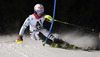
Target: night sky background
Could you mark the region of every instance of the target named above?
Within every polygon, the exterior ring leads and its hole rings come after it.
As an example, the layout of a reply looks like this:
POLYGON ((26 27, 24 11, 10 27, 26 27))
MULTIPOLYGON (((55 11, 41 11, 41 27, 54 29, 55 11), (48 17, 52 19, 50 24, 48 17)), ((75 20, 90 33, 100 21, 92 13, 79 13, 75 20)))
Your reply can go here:
MULTIPOLYGON (((99 18, 100 12, 100 4, 99 0, 57 0, 56 9, 55 19, 62 21, 68 22, 75 25, 81 26, 82 27, 78 29, 85 28, 89 28, 87 29, 82 29, 87 31, 89 30, 94 29, 96 29, 93 31, 98 33, 100 30, 100 25, 99 21, 100 17, 99 18)), ((38 3, 39 3, 43 4, 45 9, 45 13, 51 15, 52 17, 53 13, 53 2, 55 1, 51 0, 0 0, 0 34, 7 34, 14 33, 18 33, 25 19, 31 14, 33 14, 34 10, 34 5, 38 3)), ((66 27, 70 29, 71 28, 76 26, 65 25, 60 23, 55 22, 54 24, 53 31, 56 31, 61 29, 62 28, 66 28, 66 27)), ((46 24, 47 26, 50 24, 46 24)))

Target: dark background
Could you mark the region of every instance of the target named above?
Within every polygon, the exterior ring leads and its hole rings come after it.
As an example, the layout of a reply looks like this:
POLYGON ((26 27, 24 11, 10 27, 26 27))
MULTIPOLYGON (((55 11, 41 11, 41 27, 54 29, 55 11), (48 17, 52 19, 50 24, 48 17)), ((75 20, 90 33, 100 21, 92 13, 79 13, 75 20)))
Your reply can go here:
MULTIPOLYGON (((87 30, 95 29, 94 32, 99 32, 100 30, 100 26, 99 28, 100 24, 99 22, 100 16, 99 18, 100 12, 100 5, 99 7, 100 3, 99 0, 57 0, 56 11, 55 17, 57 20, 69 22, 69 23, 74 24, 80 26, 84 28, 88 28, 87 30)), ((44 5, 45 9, 45 13, 51 15, 52 17, 53 13, 53 2, 55 1, 51 0, 0 0, 0 34, 18 33, 25 19, 31 14, 33 14, 34 10, 34 6, 35 4, 40 3, 44 5)), ((66 28, 71 28, 71 26, 58 23, 55 22, 54 25, 53 30, 57 31, 57 29, 63 28, 68 27, 66 28)))

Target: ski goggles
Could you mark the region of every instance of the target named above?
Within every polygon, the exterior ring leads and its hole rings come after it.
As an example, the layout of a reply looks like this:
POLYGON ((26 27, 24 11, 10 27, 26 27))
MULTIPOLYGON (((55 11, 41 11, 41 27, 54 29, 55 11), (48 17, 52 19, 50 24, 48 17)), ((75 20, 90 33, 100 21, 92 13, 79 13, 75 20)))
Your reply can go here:
POLYGON ((38 10, 35 12, 39 13, 43 13, 45 11, 43 10, 38 10))

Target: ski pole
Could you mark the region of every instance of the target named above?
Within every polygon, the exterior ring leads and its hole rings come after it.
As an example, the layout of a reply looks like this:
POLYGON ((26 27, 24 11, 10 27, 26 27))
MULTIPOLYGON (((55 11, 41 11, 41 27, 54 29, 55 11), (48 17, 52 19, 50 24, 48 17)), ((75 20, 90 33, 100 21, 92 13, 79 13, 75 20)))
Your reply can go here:
POLYGON ((77 26, 80 27, 78 25, 70 24, 70 23, 57 20, 53 20, 60 23, 71 25, 73 26, 77 26))
MULTIPOLYGON (((60 21, 55 19, 54 21, 65 24, 77 27, 82 27, 82 26, 77 25, 73 24, 71 24, 67 22, 60 21)), ((84 28, 91 29, 89 30, 94 31, 94 29, 86 28, 88 27, 83 27, 84 28)))
POLYGON ((65 24, 70 24, 68 22, 58 21, 60 20, 54 20, 54 21, 65 24))
POLYGON ((15 42, 17 41, 8 41, 4 43, 10 43, 15 42))

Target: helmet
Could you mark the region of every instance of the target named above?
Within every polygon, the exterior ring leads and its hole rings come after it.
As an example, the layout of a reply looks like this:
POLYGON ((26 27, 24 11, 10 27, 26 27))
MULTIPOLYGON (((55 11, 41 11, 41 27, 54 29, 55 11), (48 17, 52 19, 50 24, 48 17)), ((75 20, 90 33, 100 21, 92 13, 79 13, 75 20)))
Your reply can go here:
POLYGON ((42 13, 43 15, 44 9, 44 8, 42 4, 36 4, 34 7, 35 14, 36 13, 42 13))

